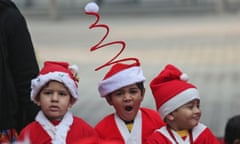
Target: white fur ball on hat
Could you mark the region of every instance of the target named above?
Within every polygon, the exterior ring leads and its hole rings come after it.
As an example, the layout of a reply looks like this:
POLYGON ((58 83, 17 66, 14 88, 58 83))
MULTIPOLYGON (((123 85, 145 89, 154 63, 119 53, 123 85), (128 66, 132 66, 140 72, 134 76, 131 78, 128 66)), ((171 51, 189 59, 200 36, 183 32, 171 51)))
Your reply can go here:
POLYGON ((180 76, 180 79, 184 81, 188 81, 189 79, 188 75, 186 73, 182 73, 180 76))
POLYGON ((96 14, 99 10, 99 9, 98 5, 94 2, 92 2, 88 3, 85 7, 85 11, 88 12, 96 12, 96 14))

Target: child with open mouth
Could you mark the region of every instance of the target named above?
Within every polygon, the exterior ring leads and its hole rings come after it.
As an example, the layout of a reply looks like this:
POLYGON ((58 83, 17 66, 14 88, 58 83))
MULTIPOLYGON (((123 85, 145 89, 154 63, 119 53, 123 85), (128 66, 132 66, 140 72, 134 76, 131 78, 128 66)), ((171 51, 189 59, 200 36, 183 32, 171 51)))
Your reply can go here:
POLYGON ((156 111, 146 108, 141 107, 142 102, 145 94, 145 89, 144 84, 145 78, 144 76, 138 60, 132 64, 127 64, 118 62, 113 65, 99 84, 99 92, 101 96, 105 98, 109 105, 113 106, 115 113, 110 114, 104 117, 95 127, 96 130, 100 137, 105 140, 110 140, 118 143, 119 144, 140 144, 144 143, 148 136, 151 135, 156 128, 159 128, 164 125, 164 124, 159 115, 156 111))

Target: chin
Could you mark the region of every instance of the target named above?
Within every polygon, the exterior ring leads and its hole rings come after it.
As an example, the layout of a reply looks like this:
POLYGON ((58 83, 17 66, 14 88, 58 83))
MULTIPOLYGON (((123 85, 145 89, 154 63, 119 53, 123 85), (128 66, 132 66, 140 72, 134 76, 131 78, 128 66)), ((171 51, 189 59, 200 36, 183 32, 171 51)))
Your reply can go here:
POLYGON ((199 122, 197 122, 193 124, 193 127, 197 126, 199 122))

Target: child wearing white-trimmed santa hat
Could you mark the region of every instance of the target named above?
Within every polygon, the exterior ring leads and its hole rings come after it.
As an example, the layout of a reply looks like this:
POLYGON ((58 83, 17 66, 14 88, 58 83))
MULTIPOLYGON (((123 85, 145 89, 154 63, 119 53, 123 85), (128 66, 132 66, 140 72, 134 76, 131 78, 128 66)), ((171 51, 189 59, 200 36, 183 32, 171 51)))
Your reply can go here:
POLYGON ((152 134, 155 129, 159 128, 164 125, 164 124, 158 113, 156 111, 146 108, 142 108, 141 106, 145 93, 144 83, 145 79, 138 59, 135 63, 131 64, 121 63, 119 62, 114 64, 104 77, 99 83, 99 92, 101 96, 107 100, 108 104, 114 107, 115 113, 110 114, 106 116, 97 124, 95 128, 100 137, 105 140, 114 140, 121 144, 143 144, 146 140, 148 136, 152 134))
POLYGON ((20 133, 18 141, 27 141, 33 144, 72 144, 83 139, 91 137, 96 137, 97 139, 97 134, 93 128, 87 123, 82 119, 73 115, 69 110, 72 106, 78 99, 78 79, 77 74, 78 68, 74 65, 70 66, 67 62, 45 61, 44 66, 40 72, 39 76, 32 80, 31 85, 31 100, 41 107, 41 111, 36 115, 35 121, 26 126, 20 133))
POLYGON ((154 96, 158 111, 166 123, 166 126, 156 130, 149 138, 147 141, 147 144, 209 144, 218 144, 219 142, 210 130, 203 124, 199 122, 201 115, 200 104, 200 100, 199 93, 196 87, 192 84, 187 82, 188 78, 186 74, 181 72, 178 68, 171 64, 167 64, 160 74, 153 79, 150 84, 153 96, 154 96))

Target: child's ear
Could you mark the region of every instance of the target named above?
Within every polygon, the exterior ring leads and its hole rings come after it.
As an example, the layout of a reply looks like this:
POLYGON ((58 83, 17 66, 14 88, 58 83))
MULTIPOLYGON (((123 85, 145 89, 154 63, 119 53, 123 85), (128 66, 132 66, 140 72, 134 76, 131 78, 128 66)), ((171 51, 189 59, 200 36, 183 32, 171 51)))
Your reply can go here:
POLYGON ((35 104, 37 104, 37 106, 40 106, 40 102, 39 101, 35 101, 35 104))
POLYGON ((37 95, 35 98, 35 102, 34 100, 35 104, 37 104, 37 106, 40 106, 40 95, 37 95))
POLYGON ((107 102, 108 102, 109 105, 113 105, 111 97, 111 95, 108 95, 105 97, 107 102))
POLYGON ((175 119, 174 115, 171 113, 167 115, 166 118, 166 119, 171 121, 175 119))
POLYGON ((144 88, 142 92, 142 99, 143 99, 145 95, 146 89, 144 88))
POLYGON ((70 109, 72 106, 76 101, 76 99, 72 97, 71 96, 69 107, 70 109))

